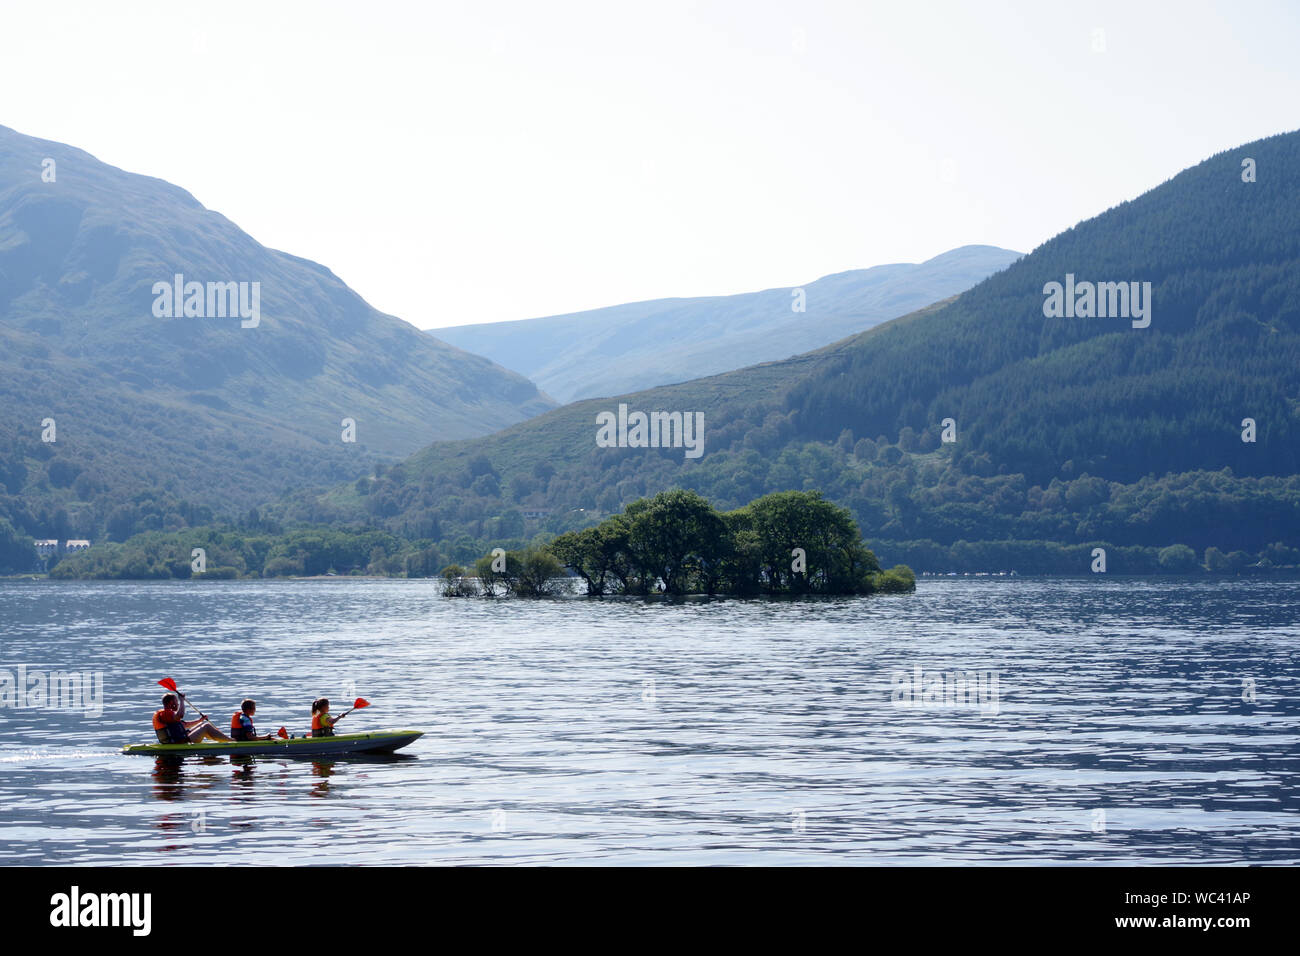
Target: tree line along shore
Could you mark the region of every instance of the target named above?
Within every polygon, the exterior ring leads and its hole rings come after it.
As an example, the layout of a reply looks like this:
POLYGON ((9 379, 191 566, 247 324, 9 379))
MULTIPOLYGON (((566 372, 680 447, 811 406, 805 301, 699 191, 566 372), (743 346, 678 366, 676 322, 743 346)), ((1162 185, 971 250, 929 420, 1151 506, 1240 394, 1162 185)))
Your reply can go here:
POLYGON ((563 590, 563 577, 576 577, 587 595, 716 594, 744 595, 857 594, 914 590, 915 576, 909 567, 881 568, 849 512, 813 492, 791 491, 768 494, 739 509, 721 513, 696 492, 677 489, 636 501, 596 525, 548 539, 503 541, 489 549, 469 540, 446 551, 433 542, 408 541, 384 531, 301 528, 274 534, 215 528, 193 528, 175 532, 145 532, 122 542, 107 542, 63 557, 48 570, 53 579, 133 579, 138 580, 309 577, 337 574, 443 578, 446 594, 545 596, 563 590))
MULTIPOLYGON (((1178 541, 1158 545, 1120 544, 1101 536, 1087 543, 1042 539, 955 540, 871 538, 869 547, 858 539, 851 515, 814 492, 781 492, 761 497, 742 508, 700 519, 696 554, 703 563, 678 570, 666 565, 671 581, 650 577, 649 530, 667 514, 670 500, 702 517, 701 497, 657 497, 638 500, 596 525, 560 533, 459 535, 452 538, 414 538, 371 527, 281 526, 251 511, 244 521, 138 532, 119 540, 100 540, 87 550, 53 555, 44 569, 54 579, 124 579, 128 580, 286 578, 334 576, 439 577, 452 566, 478 593, 514 593, 512 581, 528 554, 535 564, 547 555, 591 593, 655 593, 661 586, 679 594, 721 588, 730 593, 828 593, 849 590, 838 567, 819 552, 817 522, 840 534, 846 548, 852 539, 874 559, 931 574, 995 572, 1074 575, 1091 573, 1097 547, 1106 551, 1107 574, 1192 574, 1273 577, 1300 574, 1300 549, 1280 541, 1255 550, 1210 545, 1200 550, 1178 541), (807 578, 792 570, 795 546, 804 548, 807 578), (636 548, 629 548, 631 526, 642 513, 636 548), (195 549, 203 551, 202 571, 196 570, 195 549), (494 569, 493 552, 505 551, 504 571, 499 556, 494 569), (806 519, 795 519, 799 508, 809 509, 806 519)), ((29 537, 18 534, 0 518, 0 574, 23 575, 42 572, 29 537)), ((849 560, 857 572, 865 559, 854 552, 849 560)))

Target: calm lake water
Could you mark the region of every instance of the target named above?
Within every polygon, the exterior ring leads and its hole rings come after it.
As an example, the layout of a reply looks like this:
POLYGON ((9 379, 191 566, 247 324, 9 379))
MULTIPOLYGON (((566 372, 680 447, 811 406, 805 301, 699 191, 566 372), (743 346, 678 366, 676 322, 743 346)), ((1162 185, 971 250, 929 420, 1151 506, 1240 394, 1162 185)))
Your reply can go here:
POLYGON ((1299 704, 1300 584, 1155 579, 983 579, 921 579, 916 595, 803 602, 659 603, 443 599, 432 581, 355 580, 203 584, 0 582, 0 671, 95 670, 103 673, 102 715, 44 708, 0 709, 0 864, 331 863, 891 864, 1020 863, 1283 864, 1300 862, 1299 704), (177 765, 117 753, 123 743, 149 741, 162 676, 172 676, 224 726, 242 696, 257 698, 259 729, 307 730, 311 698, 365 696, 374 706, 348 717, 340 729, 424 728, 427 735, 397 757, 326 761, 273 758, 188 758, 177 765), (978 700, 895 702, 896 680, 912 681, 919 666, 925 688, 970 671, 978 700))

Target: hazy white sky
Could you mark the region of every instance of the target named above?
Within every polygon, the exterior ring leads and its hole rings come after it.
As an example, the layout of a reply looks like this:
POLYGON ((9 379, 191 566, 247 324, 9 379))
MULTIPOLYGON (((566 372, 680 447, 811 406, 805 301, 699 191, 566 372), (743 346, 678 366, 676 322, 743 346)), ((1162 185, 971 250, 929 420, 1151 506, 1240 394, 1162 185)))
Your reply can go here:
POLYGON ((423 328, 543 315, 670 295, 720 294, 799 284, 828 273, 889 262, 918 261, 967 242, 1025 250, 1221 149, 1300 126, 1297 3, 989 2, 470 2, 65 2, 3 4, 0 20, 0 125, 83 148, 106 162, 181 185, 265 244, 324 263, 377 307, 423 328))

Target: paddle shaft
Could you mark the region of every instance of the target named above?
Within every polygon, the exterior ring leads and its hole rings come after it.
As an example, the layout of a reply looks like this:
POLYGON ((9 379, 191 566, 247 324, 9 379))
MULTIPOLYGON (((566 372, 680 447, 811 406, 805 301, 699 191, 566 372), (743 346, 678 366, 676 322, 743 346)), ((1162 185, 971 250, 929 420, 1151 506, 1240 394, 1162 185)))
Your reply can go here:
MULTIPOLYGON (((202 708, 195 705, 198 709, 200 718, 206 720, 210 720, 202 708)), ((188 696, 178 690, 177 692, 180 697, 187 702, 191 702, 188 696)))
MULTIPOLYGON (((359 709, 358 705, 354 705, 342 714, 335 718, 331 718, 330 723, 331 727, 346 716, 355 710, 359 709)), ((359 706, 369 706, 369 702, 364 702, 359 706)))
MULTIPOLYGON (((165 678, 156 682, 169 691, 178 695, 184 701, 189 701, 189 697, 179 690, 172 678, 165 678)), ((204 713, 202 708, 199 706, 199 714, 201 719, 209 720, 208 716, 204 713)))

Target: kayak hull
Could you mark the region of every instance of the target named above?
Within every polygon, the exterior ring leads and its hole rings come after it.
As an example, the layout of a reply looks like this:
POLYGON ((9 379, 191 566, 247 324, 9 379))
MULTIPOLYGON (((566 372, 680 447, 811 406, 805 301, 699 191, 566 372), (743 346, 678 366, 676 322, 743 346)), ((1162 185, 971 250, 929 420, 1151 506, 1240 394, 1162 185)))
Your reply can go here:
POLYGON ((400 730, 321 737, 301 737, 263 741, 240 741, 228 742, 206 741, 196 744, 148 744, 124 746, 122 752, 129 755, 158 756, 205 756, 209 755, 302 756, 365 754, 387 754, 409 745, 423 735, 423 731, 400 730))

